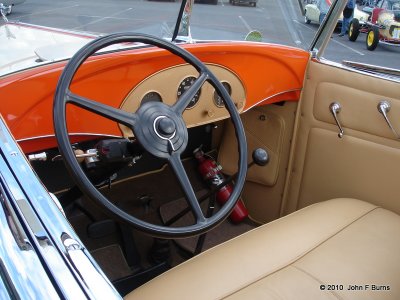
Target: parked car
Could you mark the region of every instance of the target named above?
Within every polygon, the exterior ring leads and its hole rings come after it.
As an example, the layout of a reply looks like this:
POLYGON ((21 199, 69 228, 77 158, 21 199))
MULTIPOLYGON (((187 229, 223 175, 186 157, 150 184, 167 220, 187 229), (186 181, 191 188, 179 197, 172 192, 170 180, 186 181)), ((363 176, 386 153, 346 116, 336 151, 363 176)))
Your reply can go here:
MULTIPOLYGON (((319 24, 320 20, 320 11, 319 4, 315 3, 311 3, 313 4, 309 4, 305 5, 304 10, 304 21, 306 24, 310 24, 311 22, 319 24)), ((357 4, 354 10, 354 18, 358 19, 363 21, 367 19, 369 15, 358 8, 357 4)), ((343 17, 343 15, 341 14, 338 20, 338 23, 340 27, 343 17)))
POLYGON ((320 19, 320 13, 321 15, 319 4, 320 6, 320 2, 316 2, 314 1, 313 3, 309 3, 305 5, 304 10, 304 20, 306 24, 310 24, 311 22, 318 23, 319 25, 320 19))
POLYGON ((358 39, 359 33, 366 33, 366 48, 371 51, 375 50, 379 43, 396 46, 400 45, 400 0, 380 0, 375 7, 369 8, 369 16, 368 20, 355 18, 351 22, 349 28, 349 40, 354 42, 358 39))
POLYGON ((229 0, 229 3, 233 4, 231 5, 242 4, 246 4, 251 6, 256 7, 257 3, 258 0, 229 0))
POLYGON ((305 29, 300 11, 294 20, 280 16, 295 12, 292 1, 258 2, 259 8, 195 5, 190 1, 167 3, 147 1, 64 1, 52 3, 26 0, 31 15, 1 23, 0 29, 0 299, 327 299, 400 299, 400 141, 400 70, 395 68, 398 56, 385 55, 384 62, 391 61, 394 67, 389 69, 361 61, 334 61, 324 54, 331 40, 336 55, 347 52, 348 57, 366 58, 331 37, 346 1, 334 1, 328 18, 308 45, 296 29, 305 29), (39 3, 53 5, 44 12, 39 3))
POLYGON ((11 14, 13 6, 19 4, 26 2, 24 1, 26 0, 1 0, 0 5, 0 15, 5 14, 3 15, 7 15, 11 14))

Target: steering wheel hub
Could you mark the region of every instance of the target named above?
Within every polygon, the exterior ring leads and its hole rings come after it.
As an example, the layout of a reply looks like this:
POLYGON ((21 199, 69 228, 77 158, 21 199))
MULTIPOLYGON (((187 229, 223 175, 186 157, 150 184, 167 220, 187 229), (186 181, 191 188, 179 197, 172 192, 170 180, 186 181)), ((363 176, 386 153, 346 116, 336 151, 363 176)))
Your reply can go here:
POLYGON ((181 115, 176 114, 170 107, 163 103, 157 102, 149 102, 142 105, 137 112, 139 119, 138 126, 133 127, 135 136, 144 148, 153 155, 160 158, 170 158, 171 150, 180 154, 185 150, 188 142, 188 134, 186 126, 181 115))

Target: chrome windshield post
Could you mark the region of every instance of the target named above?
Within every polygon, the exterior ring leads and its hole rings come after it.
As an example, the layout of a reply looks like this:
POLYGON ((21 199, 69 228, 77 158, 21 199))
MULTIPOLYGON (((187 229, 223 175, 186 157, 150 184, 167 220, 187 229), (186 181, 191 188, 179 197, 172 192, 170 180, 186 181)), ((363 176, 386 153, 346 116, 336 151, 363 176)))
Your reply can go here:
POLYGON ((310 46, 309 50, 313 52, 313 57, 319 59, 322 55, 337 24, 340 15, 343 11, 348 0, 334 0, 324 20, 320 26, 310 46))
POLYGON ((5 6, 4 4, 0 2, 0 13, 2 18, 5 23, 8 23, 8 18, 6 17, 7 13, 11 12, 11 6, 5 6))
POLYGON ((183 41, 188 43, 192 43, 193 41, 191 36, 190 25, 190 20, 192 13, 192 9, 194 4, 194 0, 187 0, 182 2, 182 4, 178 17, 175 27, 173 35, 171 40, 172 42, 183 41))

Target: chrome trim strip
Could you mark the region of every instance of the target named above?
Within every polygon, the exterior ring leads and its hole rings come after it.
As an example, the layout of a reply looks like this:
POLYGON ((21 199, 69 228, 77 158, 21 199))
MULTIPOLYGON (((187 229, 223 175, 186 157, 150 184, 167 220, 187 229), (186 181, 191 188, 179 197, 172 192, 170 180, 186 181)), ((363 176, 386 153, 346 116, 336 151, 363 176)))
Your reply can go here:
MULTIPOLYGON (((79 266, 73 266, 68 258, 68 254, 61 240, 62 233, 66 233, 82 245, 79 238, 70 225, 32 169, 25 156, 15 142, 3 119, 0 117, 0 148, 2 152, 0 160, 2 175, 7 175, 5 182, 12 185, 11 189, 13 197, 17 203, 16 207, 24 209, 24 213, 21 217, 27 224, 28 233, 32 236, 33 245, 40 256, 40 265, 45 267, 47 272, 53 276, 53 284, 69 299, 81 299, 94 298, 97 294, 93 287, 88 285, 87 281, 93 282, 96 277, 97 284, 110 291, 110 295, 114 296, 107 299, 122 299, 105 275, 86 249, 82 249, 84 254, 83 259, 93 266, 91 278, 84 277, 79 266), (29 213, 32 219, 40 222, 30 222, 25 212, 29 213)), ((26 262, 23 268, 31 267, 33 262, 26 262)), ((39 297, 36 299, 53 299, 53 297, 39 297)), ((0 228, 5 225, 0 221, 0 228)))
POLYGON ((393 43, 385 41, 379 41, 380 45, 381 44, 387 45, 395 47, 400 47, 400 44, 398 43, 393 43))
POLYGON ((77 241, 70 237, 68 234, 64 233, 61 237, 69 258, 71 262, 76 269, 79 273, 95 297, 95 299, 113 299, 115 295, 113 290, 110 289, 106 286, 108 285, 100 284, 102 280, 101 275, 96 270, 94 265, 88 259, 81 244, 77 241))
MULTIPOLYGON (((336 68, 345 69, 349 71, 364 75, 369 75, 376 78, 392 81, 400 83, 400 76, 394 76, 387 74, 382 73, 377 71, 381 68, 381 67, 359 63, 360 67, 361 68, 357 68, 346 64, 336 62, 322 58, 320 59, 313 59, 312 58, 313 62, 329 65, 336 68), (374 72, 370 69, 367 66, 376 67, 376 72, 374 72), (361 67, 364 66, 366 67, 361 67)), ((385 69, 383 68, 383 66, 381 70, 385 69)), ((397 72, 398 71, 394 69, 394 71, 396 71, 397 72)), ((389 70, 391 69, 385 68, 389 70)))
POLYGON ((283 91, 272 95, 268 97, 261 100, 249 107, 245 110, 242 111, 243 113, 246 112, 256 106, 263 102, 268 100, 272 98, 283 94, 293 92, 300 91, 303 89, 301 88, 297 88, 299 89, 295 89, 283 91))
MULTIPOLYGON (((32 231, 28 232, 29 226, 25 220, 16 202, 22 203, 25 199, 15 199, 15 194, 21 193, 18 186, 5 161, 0 157, 0 203, 0 258, 3 264, 3 275, 8 276, 8 281, 12 282, 12 289, 16 294, 12 295, 11 299, 58 299, 62 295, 64 290, 54 286, 51 277, 54 273, 48 274, 46 268, 37 252, 39 241, 35 239, 32 231), (24 236, 24 241, 17 241, 17 240, 24 236), (15 227, 12 231, 13 224, 15 227), (18 235, 15 234, 18 230, 18 235)), ((48 250, 47 255, 50 255, 52 246, 45 243, 42 248, 48 250)), ((84 299, 84 294, 79 295, 78 291, 74 294, 80 299, 84 299)), ((58 264, 58 260, 56 257, 52 262, 56 267, 58 264)), ((69 285, 73 287, 73 280, 69 285)), ((61 267, 59 273, 63 273, 61 267)), ((71 278, 64 278, 70 281, 71 278)))
POLYGON ((370 73, 376 74, 377 73, 389 76, 392 76, 400 78, 400 70, 386 67, 357 62, 344 60, 342 63, 343 65, 363 71, 370 73))
POLYGON ((13 282, 12 281, 4 265, 2 260, 0 258, 0 279, 1 277, 0 284, 0 299, 14 299, 10 296, 13 295, 15 299, 17 297, 14 295, 18 295, 13 282))
MULTIPOLYGON (((96 133, 69 133, 70 136, 88 136, 101 137, 105 137, 120 138, 123 136, 121 135, 122 136, 104 134, 96 133)), ((19 143, 19 142, 23 142, 33 140, 45 138, 55 138, 55 135, 53 134, 49 134, 51 135, 45 135, 32 137, 15 140, 19 143)))

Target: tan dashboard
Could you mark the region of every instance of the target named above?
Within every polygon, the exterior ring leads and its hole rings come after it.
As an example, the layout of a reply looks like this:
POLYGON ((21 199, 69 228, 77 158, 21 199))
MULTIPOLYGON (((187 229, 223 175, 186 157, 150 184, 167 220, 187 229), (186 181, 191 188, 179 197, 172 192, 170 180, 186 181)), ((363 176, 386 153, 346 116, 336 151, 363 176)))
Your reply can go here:
MULTIPOLYGON (((120 108, 129 112, 136 112, 140 105, 146 101, 161 101, 166 104, 173 105, 185 89, 189 86, 191 81, 199 75, 197 71, 190 65, 186 64, 182 64, 162 70, 146 78, 133 89, 124 100, 120 108)), ((210 84, 207 81, 202 87, 199 93, 195 96, 183 115, 187 127, 192 127, 217 121, 229 117, 229 114, 223 105, 221 99, 210 84)), ((214 73, 230 94, 239 112, 241 112, 245 106, 246 95, 244 86, 238 76, 228 69, 222 66, 214 64, 206 64, 210 71, 214 73)), ((128 137, 132 136, 132 131, 121 125, 119 125, 124 136, 128 137)))

